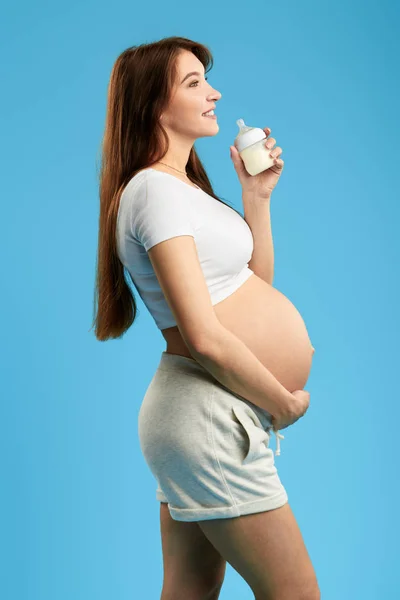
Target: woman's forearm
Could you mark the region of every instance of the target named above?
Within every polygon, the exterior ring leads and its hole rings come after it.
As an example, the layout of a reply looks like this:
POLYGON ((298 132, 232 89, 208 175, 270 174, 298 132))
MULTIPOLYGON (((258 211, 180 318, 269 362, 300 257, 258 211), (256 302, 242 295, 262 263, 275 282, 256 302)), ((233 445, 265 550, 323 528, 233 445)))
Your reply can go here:
POLYGON ((251 260, 248 267, 259 277, 268 283, 272 285, 274 274, 274 251, 272 233, 270 209, 270 200, 263 199, 259 201, 256 199, 250 198, 243 195, 242 197, 244 212, 244 218, 251 230, 254 242, 254 248, 251 260))

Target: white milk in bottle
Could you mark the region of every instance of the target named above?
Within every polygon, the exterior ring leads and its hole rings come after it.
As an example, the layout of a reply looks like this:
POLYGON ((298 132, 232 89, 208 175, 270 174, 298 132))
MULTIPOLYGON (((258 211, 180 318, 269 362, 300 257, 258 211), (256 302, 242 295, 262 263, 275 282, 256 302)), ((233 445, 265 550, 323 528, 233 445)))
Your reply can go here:
POLYGON ((274 159, 268 156, 272 149, 265 147, 266 135, 263 129, 246 126, 242 118, 236 121, 240 129, 239 133, 235 139, 234 143, 244 163, 245 168, 250 175, 256 175, 269 168, 274 165, 274 159))

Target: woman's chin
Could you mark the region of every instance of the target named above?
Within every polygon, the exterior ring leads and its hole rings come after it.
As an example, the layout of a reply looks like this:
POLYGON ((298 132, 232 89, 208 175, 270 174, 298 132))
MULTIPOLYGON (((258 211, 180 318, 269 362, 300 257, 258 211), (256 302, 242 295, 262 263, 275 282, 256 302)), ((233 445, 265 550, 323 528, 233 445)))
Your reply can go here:
MULTIPOLYGON (((208 124, 203 129, 204 132, 203 135, 205 137, 214 135, 219 132, 219 126, 216 120, 208 119, 213 122, 208 124), (208 132, 209 133, 204 133, 206 132, 208 132)), ((205 119, 208 117, 202 117, 205 119)))

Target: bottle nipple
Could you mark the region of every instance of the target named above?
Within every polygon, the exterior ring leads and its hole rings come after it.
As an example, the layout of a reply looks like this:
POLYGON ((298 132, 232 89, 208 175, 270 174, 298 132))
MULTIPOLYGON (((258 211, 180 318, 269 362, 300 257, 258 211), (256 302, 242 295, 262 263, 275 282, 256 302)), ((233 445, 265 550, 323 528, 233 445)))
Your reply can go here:
POLYGON ((244 120, 242 119, 238 119, 236 122, 238 126, 240 129, 238 135, 241 135, 247 131, 248 131, 253 128, 252 127, 246 126, 244 120))

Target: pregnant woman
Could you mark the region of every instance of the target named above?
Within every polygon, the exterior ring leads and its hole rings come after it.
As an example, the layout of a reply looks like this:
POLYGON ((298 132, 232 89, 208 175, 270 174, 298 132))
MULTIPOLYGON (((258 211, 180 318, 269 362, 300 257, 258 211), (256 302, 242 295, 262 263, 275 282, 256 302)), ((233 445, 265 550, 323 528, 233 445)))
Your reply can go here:
POLYGON ((236 148, 232 148, 232 160, 241 185, 244 217, 217 197, 194 146, 195 139, 217 135, 219 129, 214 111, 221 95, 204 76, 213 60, 209 48, 186 38, 172 37, 126 49, 116 60, 110 79, 100 187, 100 212, 97 281, 98 308, 95 323, 97 340, 120 337, 134 322, 137 310, 128 279, 132 282, 167 343, 139 410, 139 439, 143 455, 158 484, 156 496, 160 503, 160 521, 164 574, 161 600, 211 600, 219 597, 227 562, 247 581, 257 600, 313 600, 320 597, 316 575, 275 464, 274 453, 269 444, 273 432, 276 436, 275 456, 279 454, 280 429, 288 426, 305 413, 308 403, 304 387, 310 374, 313 350, 304 322, 293 304, 273 286, 273 252, 269 207, 272 192, 282 172, 281 150, 270 136, 265 141, 276 157, 274 166, 256 176, 248 176, 236 148))

